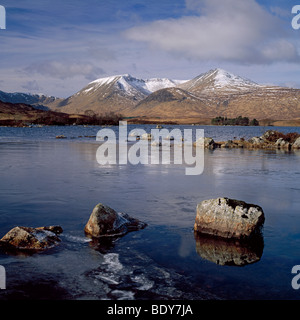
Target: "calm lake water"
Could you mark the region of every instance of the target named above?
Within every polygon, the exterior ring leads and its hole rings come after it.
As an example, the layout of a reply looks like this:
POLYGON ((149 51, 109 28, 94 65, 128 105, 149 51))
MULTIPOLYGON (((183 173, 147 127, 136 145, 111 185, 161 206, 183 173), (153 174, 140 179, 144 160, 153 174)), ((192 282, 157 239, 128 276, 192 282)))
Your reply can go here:
MULTIPOLYGON (((100 127, 75 127, 14 128, 0 128, 0 232, 1 236, 17 225, 35 227, 47 225, 61 225, 65 231, 61 234, 62 243, 57 247, 32 256, 10 255, 0 251, 0 264, 6 268, 6 290, 0 290, 0 299, 147 299, 183 299, 190 300, 213 299, 289 299, 300 299, 300 291, 292 289, 291 283, 293 276, 290 271, 294 265, 300 265, 300 152, 292 152, 232 149, 204 150, 204 173, 198 176, 186 176, 184 165, 140 165, 100 166, 96 160, 97 142, 90 136, 95 136, 100 127), (229 197, 260 205, 263 209, 266 217, 261 242, 253 244, 245 244, 195 236, 193 230, 197 204, 203 200, 217 197, 229 197), (101 201, 120 212, 124 212, 147 223, 146 228, 110 242, 94 243, 84 236, 83 229, 95 205, 101 201), (56 135, 65 135, 68 139, 56 140, 56 135)), ((204 127, 180 126, 179 128, 203 128, 206 136, 213 137, 216 141, 245 137, 259 136, 269 128, 255 127, 204 127)), ((284 132, 300 132, 300 128, 271 128, 284 132)), ((156 126, 137 126, 147 131, 156 126)))

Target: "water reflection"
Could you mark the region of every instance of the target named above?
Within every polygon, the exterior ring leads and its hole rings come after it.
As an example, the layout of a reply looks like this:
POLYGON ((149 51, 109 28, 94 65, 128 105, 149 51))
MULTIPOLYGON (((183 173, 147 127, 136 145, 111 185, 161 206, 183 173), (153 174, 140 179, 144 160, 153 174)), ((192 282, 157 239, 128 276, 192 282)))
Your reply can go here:
POLYGON ((118 236, 112 236, 96 238, 91 237, 88 235, 87 234, 87 238, 90 239, 89 244, 90 248, 91 248, 101 253, 101 254, 105 254, 109 252, 115 247, 115 243, 122 237, 118 236))
POLYGON ((205 235, 195 232, 194 235, 196 242, 196 252, 204 259, 215 263, 219 265, 234 266, 244 266, 250 264, 256 263, 261 259, 263 251, 264 245, 263 238, 262 236, 258 236, 248 241, 243 241, 219 238, 205 235))

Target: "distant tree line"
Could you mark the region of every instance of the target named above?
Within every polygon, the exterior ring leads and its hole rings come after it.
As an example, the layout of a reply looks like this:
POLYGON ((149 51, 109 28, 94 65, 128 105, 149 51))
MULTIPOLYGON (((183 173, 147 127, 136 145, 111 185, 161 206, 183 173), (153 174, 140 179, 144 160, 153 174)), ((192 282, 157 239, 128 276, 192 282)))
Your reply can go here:
POLYGON ((230 118, 218 116, 218 117, 212 119, 211 121, 212 125, 224 125, 249 126, 259 126, 259 124, 258 120, 254 119, 250 120, 248 117, 244 117, 240 116, 236 118, 230 118))
MULTIPOLYGON (((93 110, 86 110, 84 114, 88 119, 88 124, 93 125, 119 125, 119 121, 123 119, 123 115, 119 114, 112 112, 107 112, 104 114, 98 114, 93 111, 93 110)), ((81 118, 77 119, 78 122, 87 121, 82 118, 80 119, 81 118)), ((76 123, 79 124, 87 124, 85 123, 76 123)))

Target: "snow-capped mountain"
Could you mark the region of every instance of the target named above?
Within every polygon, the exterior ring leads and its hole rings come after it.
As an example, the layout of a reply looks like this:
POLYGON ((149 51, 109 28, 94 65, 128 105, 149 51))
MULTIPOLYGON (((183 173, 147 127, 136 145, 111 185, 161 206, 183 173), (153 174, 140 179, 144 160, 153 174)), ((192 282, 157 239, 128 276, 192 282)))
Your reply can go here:
POLYGON ((281 87, 260 85, 254 82, 221 69, 214 69, 200 75, 191 80, 173 80, 165 78, 139 79, 127 74, 101 78, 93 81, 73 95, 66 99, 60 99, 53 97, 47 97, 43 95, 28 95, 20 93, 12 94, 7 94, 0 91, 0 100, 11 102, 27 103, 35 106, 39 105, 46 106, 52 109, 60 108, 60 112, 82 114, 87 110, 91 110, 98 114, 104 114, 110 112, 119 113, 126 117, 135 118, 173 120, 186 118, 199 119, 208 119, 218 116, 236 117, 241 116, 260 119, 289 119, 300 118, 300 90, 281 87))
POLYGON ((187 118, 202 119, 212 118, 217 116, 234 117, 242 116, 251 118, 264 119, 285 119, 300 118, 300 90, 274 86, 267 86, 258 84, 252 81, 233 74, 222 69, 214 69, 200 75, 173 88, 163 89, 153 93, 137 104, 134 110, 134 114, 140 117, 146 118, 181 119, 187 118))
POLYGON ((87 110, 92 110, 97 113, 114 112, 123 112, 127 109, 135 106, 139 102, 155 91, 170 87, 174 87, 186 81, 156 78, 145 80, 135 78, 128 74, 123 75, 117 75, 98 79, 90 83, 81 90, 61 103, 62 109, 63 112, 74 113, 82 113, 87 110))
POLYGON ((252 81, 233 74, 222 69, 218 68, 207 72, 202 74, 191 80, 186 82, 179 86, 181 88, 195 94, 208 94, 214 92, 220 92, 218 93, 227 92, 234 92, 254 90, 264 87, 252 81))
POLYGON ((53 104, 51 105, 58 103, 60 99, 56 97, 52 96, 47 96, 43 94, 34 94, 17 92, 13 93, 8 93, 1 91, 0 92, 0 101, 4 102, 13 103, 20 103, 29 104, 33 106, 34 108, 44 110, 48 110, 48 105, 53 104))
POLYGON ((144 80, 135 78, 128 74, 124 75, 118 75, 110 77, 102 78, 96 80, 90 83, 87 87, 83 89, 83 93, 91 93, 97 90, 103 86, 113 86, 117 89, 130 96, 135 96, 139 94, 148 95, 158 90, 171 87, 174 87, 187 81, 173 80, 165 78, 161 79, 160 78, 156 78, 144 80))

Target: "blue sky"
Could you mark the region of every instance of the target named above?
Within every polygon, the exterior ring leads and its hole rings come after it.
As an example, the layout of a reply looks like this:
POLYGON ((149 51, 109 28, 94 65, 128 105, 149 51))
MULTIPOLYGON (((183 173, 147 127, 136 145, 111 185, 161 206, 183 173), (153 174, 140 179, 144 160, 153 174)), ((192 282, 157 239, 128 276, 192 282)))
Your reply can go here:
POLYGON ((296 2, 287 0, 153 0, 149 1, 137 0, 61 0, 0 0, 0 4, 6 8, 7 18, 7 30, 0 30, 0 90, 11 92, 22 92, 41 93, 63 97, 70 96, 95 79, 112 75, 129 73, 133 76, 141 78, 166 77, 176 79, 190 79, 213 68, 219 67, 257 82, 295 87, 300 88, 300 30, 293 30, 291 26, 292 15, 291 11, 296 2))

